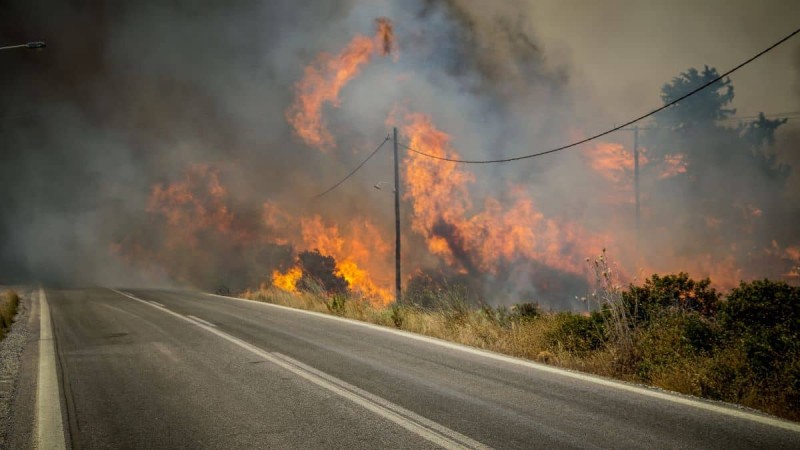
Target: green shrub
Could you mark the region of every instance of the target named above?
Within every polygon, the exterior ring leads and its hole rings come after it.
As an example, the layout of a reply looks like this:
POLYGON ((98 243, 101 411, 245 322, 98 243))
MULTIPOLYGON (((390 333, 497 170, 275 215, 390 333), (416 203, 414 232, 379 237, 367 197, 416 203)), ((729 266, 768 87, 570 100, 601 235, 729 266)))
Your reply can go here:
POLYGON ((540 307, 537 303, 527 302, 523 303, 517 304, 512 307, 512 318, 519 320, 527 320, 534 319, 541 316, 541 311, 540 307))
POLYGON ((697 281, 691 279, 687 273, 682 272, 676 275, 669 275, 662 277, 654 273, 642 286, 630 285, 628 290, 623 292, 623 299, 635 323, 646 323, 654 318, 664 314, 669 310, 694 311, 705 317, 712 317, 716 314, 720 301, 720 295, 715 289, 710 287, 710 282, 708 278, 697 281))
POLYGON ((719 329, 713 321, 695 312, 691 312, 682 316, 682 338, 694 351, 704 354, 710 354, 720 341, 720 333, 719 329))
POLYGON ((602 348, 605 343, 604 321, 600 313, 595 313, 590 316, 585 316, 567 312, 556 314, 556 326, 545 335, 546 344, 551 348, 562 349, 577 355, 585 355, 592 351, 602 348))
POLYGON ((338 315, 343 315, 345 312, 345 306, 347 302, 347 296, 344 294, 339 293, 331 295, 330 300, 326 303, 326 306, 331 313, 338 315))
MULTIPOLYGON (((634 346, 635 359, 631 361, 633 373, 642 381, 649 382, 656 378, 668 376, 673 383, 680 377, 675 374, 679 372, 688 372, 682 381, 685 386, 691 385, 693 376, 700 368, 695 366, 698 360, 711 356, 716 349, 719 338, 718 328, 713 321, 706 318, 696 311, 688 311, 673 310, 673 314, 664 314, 654 318, 645 326, 640 326, 635 333, 634 346)), ((689 391, 694 394, 699 392, 689 391)))
POLYGON ((405 315, 403 310, 403 306, 393 303, 391 306, 391 310, 390 317, 393 324, 397 328, 402 328, 404 321, 404 317, 405 315))
POLYGON ((721 311, 720 320, 722 327, 728 334, 730 339, 741 343, 746 353, 750 367, 761 376, 765 376, 783 371, 786 365, 800 358, 800 288, 790 286, 783 282, 770 281, 765 279, 748 283, 743 282, 736 288, 731 291, 721 311))

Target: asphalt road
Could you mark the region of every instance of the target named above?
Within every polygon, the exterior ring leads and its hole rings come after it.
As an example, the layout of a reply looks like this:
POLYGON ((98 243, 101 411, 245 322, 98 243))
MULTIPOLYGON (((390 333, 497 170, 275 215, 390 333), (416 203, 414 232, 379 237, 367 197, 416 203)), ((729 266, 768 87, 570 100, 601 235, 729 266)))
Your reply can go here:
POLYGON ((800 448, 800 427, 718 404, 699 401, 561 371, 410 336, 406 334, 274 306, 190 292, 135 290, 46 290, 54 334, 66 440, 75 448, 453 448, 465 447, 536 448, 800 448))

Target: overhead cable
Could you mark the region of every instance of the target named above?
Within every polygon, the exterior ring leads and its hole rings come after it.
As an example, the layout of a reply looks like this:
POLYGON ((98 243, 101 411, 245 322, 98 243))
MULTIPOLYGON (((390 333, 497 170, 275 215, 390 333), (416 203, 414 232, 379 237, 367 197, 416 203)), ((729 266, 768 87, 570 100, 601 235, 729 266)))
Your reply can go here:
POLYGON ((537 157, 569 149, 602 137, 627 127, 674 105, 688 98, 727 77, 790 39, 800 32, 800 27, 775 43, 731 69, 712 80, 672 101, 652 111, 624 123, 620 125, 579 141, 541 152, 514 157, 501 159, 483 160, 468 160, 438 156, 423 152, 404 144, 398 142, 398 144, 412 152, 431 158, 452 163, 477 164, 504 163, 537 157))
POLYGON ((345 182, 367 163, 390 139, 391 138, 387 135, 383 142, 358 165, 346 176, 328 189, 314 196, 312 199, 317 199, 329 193, 337 188, 345 182))

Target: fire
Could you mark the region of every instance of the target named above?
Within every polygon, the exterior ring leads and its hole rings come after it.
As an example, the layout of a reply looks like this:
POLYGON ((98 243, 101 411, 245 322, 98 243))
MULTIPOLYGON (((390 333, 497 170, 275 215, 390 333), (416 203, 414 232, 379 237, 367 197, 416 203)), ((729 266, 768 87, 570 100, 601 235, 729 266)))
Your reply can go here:
MULTIPOLYGON (((612 205, 622 205, 634 203, 634 181, 635 159, 632 151, 626 149, 623 145, 616 143, 600 142, 584 154, 584 158, 591 169, 601 177, 608 185, 605 191, 606 195, 601 199, 604 203, 612 205)), ((639 153, 639 163, 640 167, 647 165, 649 161, 643 148, 639 153)))
POLYGON ((145 209, 148 215, 136 231, 119 239, 111 247, 111 253, 130 264, 136 266, 152 280, 170 279, 200 287, 218 288, 217 282, 221 279, 220 272, 237 270, 247 263, 241 254, 250 248, 259 249, 256 240, 260 230, 245 218, 234 213, 229 205, 230 195, 223 185, 219 169, 209 164, 194 164, 189 166, 181 178, 176 181, 155 184, 152 188, 145 209))
POLYGON ((392 53, 392 51, 394 44, 394 36, 392 23, 389 19, 385 17, 376 19, 377 30, 376 39, 380 45, 378 50, 382 56, 386 56, 392 53))
MULTIPOLYGON (((433 230, 441 223, 450 224, 461 223, 472 205, 469 198, 468 184, 474 181, 474 177, 453 164, 447 164, 410 152, 404 163, 406 190, 403 198, 412 202, 412 230, 427 236, 428 248, 433 254, 441 256, 451 265, 455 264, 451 246, 446 242, 444 237, 433 230)), ((406 125, 402 133, 410 138, 410 147, 435 156, 446 157, 455 157, 459 156, 449 147, 449 136, 435 127, 427 116, 417 113, 405 115, 406 125)))
MULTIPOLYGON (((631 182, 635 164, 634 157, 631 151, 626 150, 622 144, 601 142, 599 143, 586 154, 591 168, 608 180, 615 183, 626 182, 631 182)), ((642 150, 639 156, 639 162, 640 166, 647 164, 648 160, 642 150)))
POLYGON ((388 55, 392 50, 394 40, 392 24, 388 18, 380 18, 376 20, 377 32, 373 38, 361 35, 355 36, 340 54, 334 55, 326 53, 319 55, 315 62, 306 67, 303 78, 295 85, 295 100, 286 113, 286 117, 297 135, 307 144, 325 151, 335 148, 336 143, 334 137, 328 130, 322 115, 323 105, 329 104, 335 107, 340 106, 339 93, 346 84, 359 73, 362 67, 375 55, 388 55))
MULTIPOLYGON (((425 237, 430 252, 443 258, 446 263, 462 272, 474 270, 496 273, 502 263, 523 259, 540 262, 571 273, 581 274, 585 272, 583 257, 602 248, 603 237, 588 232, 578 225, 547 218, 536 207, 533 199, 520 188, 512 189, 511 199, 507 203, 491 197, 485 198, 483 210, 476 212, 468 188, 475 178, 460 166, 441 162, 409 151, 404 163, 406 188, 405 199, 410 201, 412 209, 412 229, 425 237)), ((418 113, 409 113, 404 116, 403 134, 409 138, 409 146, 422 152, 443 157, 458 157, 457 153, 451 148, 449 136, 435 127, 428 116, 418 113)))
MULTIPOLYGON (((152 191, 146 211, 150 213, 163 215, 170 227, 180 234, 190 246, 197 246, 197 232, 207 228, 212 228, 222 233, 230 232, 234 220, 234 216, 225 204, 226 192, 220 183, 218 173, 208 165, 197 164, 190 166, 182 181, 167 185, 161 184, 155 186, 152 191)), ((176 245, 177 241, 171 240, 167 245, 176 245)))
MULTIPOLYGON (((468 276, 488 274, 505 283, 503 276, 515 263, 529 271, 540 270, 545 278, 536 288, 559 290, 557 273, 592 282, 585 259, 611 245, 610 254, 621 261, 645 267, 644 275, 684 270, 696 277, 710 276, 719 287, 733 287, 744 274, 739 264, 744 258, 768 258, 781 264, 778 272, 791 279, 800 279, 800 247, 773 244, 771 248, 708 242, 709 253, 702 255, 675 246, 675 230, 663 221, 643 228, 649 241, 639 249, 634 230, 632 209, 634 157, 631 151, 617 143, 599 142, 584 154, 582 175, 588 175, 603 204, 600 220, 573 220, 546 212, 549 204, 539 201, 523 186, 510 184, 496 189, 502 194, 474 196, 475 177, 465 166, 443 162, 407 151, 403 161, 403 199, 411 210, 405 215, 404 246, 408 249, 405 273, 418 273, 429 268, 468 276)), ((110 247, 113 252, 127 258, 144 260, 178 280, 193 281, 215 277, 241 258, 243 267, 256 268, 257 283, 296 293, 305 270, 295 257, 298 251, 316 251, 335 260, 335 274, 345 279, 351 291, 381 306, 393 301, 393 247, 386 238, 392 235, 371 221, 367 212, 353 215, 348 207, 346 219, 310 214, 299 206, 263 201, 261 209, 232 211, 219 171, 209 165, 192 165, 179 181, 154 185, 146 208, 150 227, 159 231, 128 237, 110 247), (282 259, 265 256, 266 264, 256 265, 240 256, 249 252, 253 255, 280 253, 282 259)), ((336 140, 326 124, 323 112, 325 105, 340 106, 340 93, 374 58, 397 54, 391 21, 378 18, 375 36, 356 35, 338 54, 321 53, 306 70, 294 87, 295 98, 285 114, 296 135, 305 143, 326 152, 336 148, 336 140)), ((438 157, 459 158, 449 135, 435 125, 430 116, 419 112, 394 112, 388 121, 397 124, 410 147, 438 157)), ((638 165, 648 167, 649 178, 667 179, 687 173, 688 163, 684 154, 674 153, 656 161, 641 150, 638 165)), ((746 225, 761 219, 765 214, 757 205, 741 205, 746 225)), ((707 216, 704 226, 713 232, 732 226, 729 218, 707 216)), ((625 282, 631 267, 619 267, 620 277, 625 282)), ((641 220, 646 224, 648 208, 644 200, 641 220)), ((751 232, 744 226, 742 234, 751 232)))
MULTIPOLYGON (((385 240, 378 228, 368 220, 356 219, 351 220, 347 227, 340 230, 340 226, 326 224, 320 215, 296 218, 271 203, 265 203, 263 216, 264 220, 274 232, 291 242, 298 248, 310 250, 318 250, 322 255, 331 256, 336 260, 336 274, 344 278, 353 292, 360 294, 374 303, 381 305, 388 304, 393 298, 392 292, 389 288, 392 272, 389 262, 392 248, 385 240), (299 229, 295 224, 299 221, 299 229)), ((303 272, 298 264, 286 273, 273 273, 273 284, 285 290, 286 284, 280 285, 293 270, 295 274, 303 272)), ((297 274, 295 281, 300 278, 297 274)))
POLYGON ((789 282, 797 283, 800 278, 800 245, 787 246, 782 248, 776 240, 772 240, 770 248, 765 249, 764 252, 772 260, 778 260, 781 264, 782 276, 789 282))
POLYGON ((298 267, 294 267, 289 269, 285 274, 277 270, 273 271, 272 276, 272 284, 276 287, 282 290, 293 293, 297 292, 297 283, 302 276, 302 270, 298 267))
POLYGON ((348 229, 348 236, 344 238, 336 225, 326 226, 320 216, 316 215, 310 218, 301 219, 301 231, 306 248, 319 250, 323 255, 333 256, 336 260, 336 273, 344 278, 352 290, 361 294, 382 304, 388 304, 392 299, 392 292, 384 286, 389 286, 390 274, 387 265, 377 265, 373 263, 389 255, 391 248, 383 239, 375 226, 367 221, 352 221, 348 229), (381 276, 382 281, 380 284, 374 281, 372 275, 362 267, 372 267, 372 272, 381 276))
POLYGON ((670 178, 681 174, 686 173, 688 165, 684 155, 679 153, 668 155, 664 158, 665 169, 659 175, 660 179, 670 178))

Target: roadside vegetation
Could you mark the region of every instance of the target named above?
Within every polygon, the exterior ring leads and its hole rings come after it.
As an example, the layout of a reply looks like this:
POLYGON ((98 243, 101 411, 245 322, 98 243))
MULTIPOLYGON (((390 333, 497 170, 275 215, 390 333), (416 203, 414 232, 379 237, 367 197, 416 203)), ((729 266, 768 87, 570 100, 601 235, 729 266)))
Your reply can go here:
POLYGON ((724 296, 711 287, 709 279, 695 280, 685 273, 652 276, 639 285, 622 286, 617 283, 604 254, 590 262, 597 277, 596 289, 588 297, 593 312, 545 312, 535 302, 496 308, 467 298, 465 290, 454 284, 407 295, 403 303, 379 307, 365 299, 339 289, 327 291, 322 283, 314 283, 307 279, 296 294, 270 287, 241 293, 244 298, 345 317, 408 331, 540 362, 711 399, 741 404, 793 420, 800 420, 800 288, 768 280, 744 282, 724 296))
POLYGON ((19 296, 14 290, 9 290, 0 296, 0 339, 4 338, 14 321, 18 308, 20 300, 19 296))

